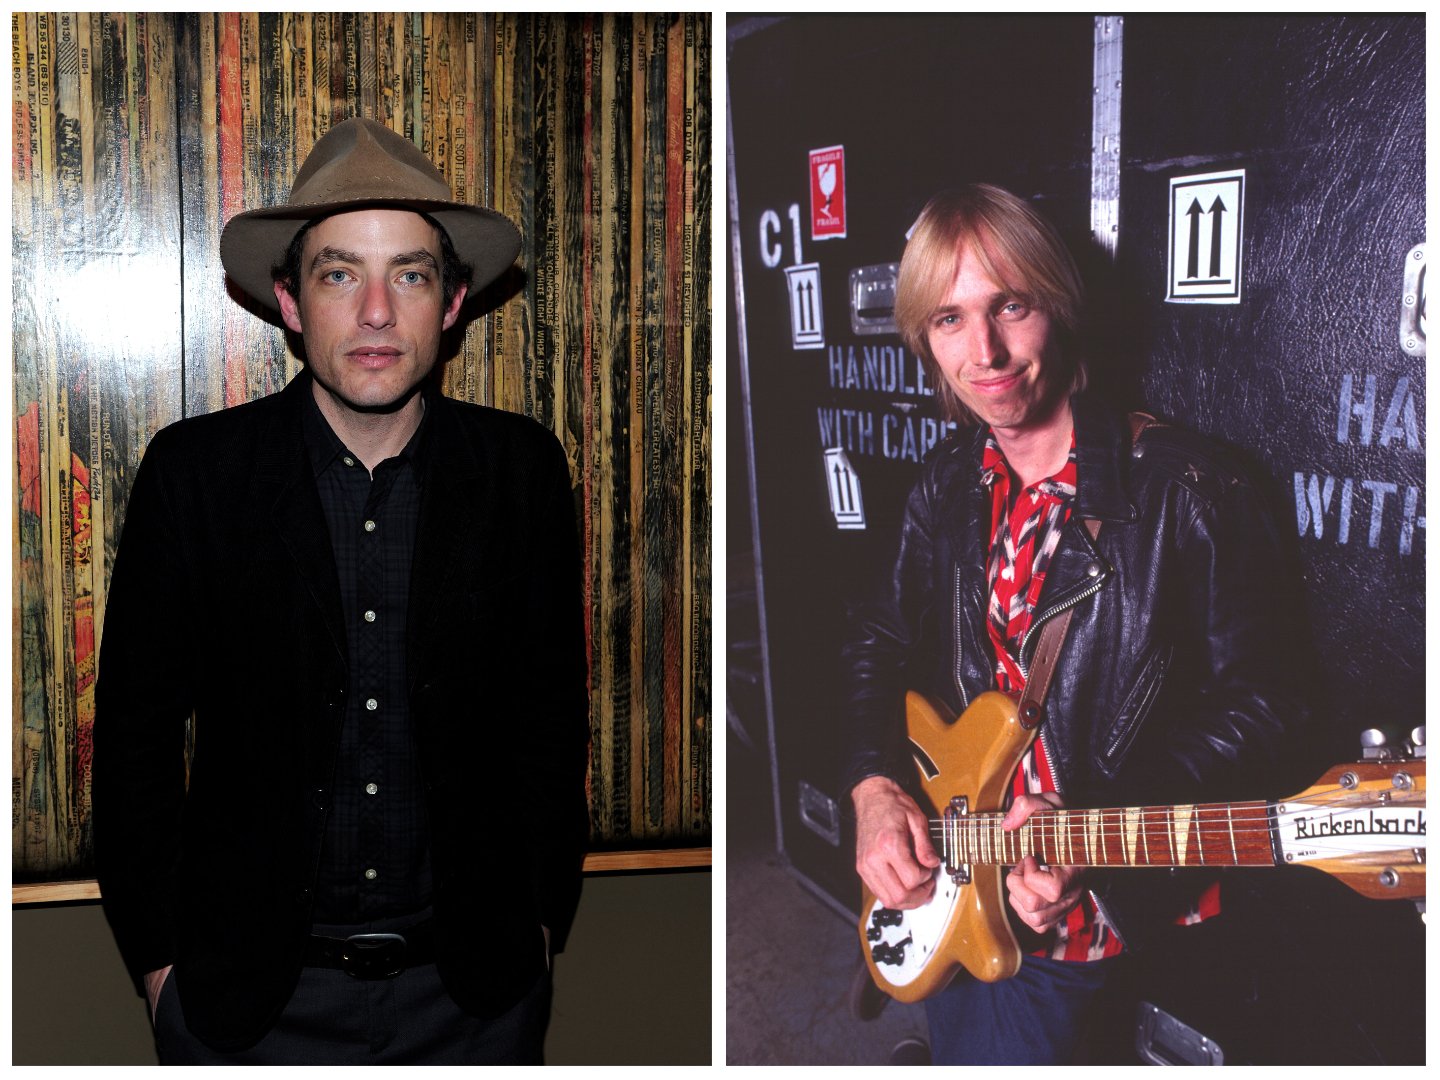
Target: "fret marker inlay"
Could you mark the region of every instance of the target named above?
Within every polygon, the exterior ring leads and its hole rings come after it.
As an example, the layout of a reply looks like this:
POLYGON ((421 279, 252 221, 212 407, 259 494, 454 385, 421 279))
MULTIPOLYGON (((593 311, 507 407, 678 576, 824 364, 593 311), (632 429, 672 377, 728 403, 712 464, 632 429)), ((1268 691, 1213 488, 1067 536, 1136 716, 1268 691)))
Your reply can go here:
POLYGON ((1172 848, 1176 855, 1175 864, 1179 866, 1188 865, 1186 860, 1189 826, 1193 810, 1193 806, 1175 806, 1171 815, 1172 848))
POLYGON ((1124 839, 1125 857, 1128 864, 1132 865, 1136 864, 1136 842, 1140 826, 1140 812, 1138 808, 1128 808, 1123 811, 1124 817, 1124 839))

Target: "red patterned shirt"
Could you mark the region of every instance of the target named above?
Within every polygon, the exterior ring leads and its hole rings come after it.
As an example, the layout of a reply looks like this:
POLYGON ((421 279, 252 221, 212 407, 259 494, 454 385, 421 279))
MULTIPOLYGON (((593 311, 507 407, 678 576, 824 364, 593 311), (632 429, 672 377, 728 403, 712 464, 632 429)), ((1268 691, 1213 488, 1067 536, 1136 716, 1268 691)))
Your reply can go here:
MULTIPOLYGON (((997 688, 1018 697, 1026 682, 1017 660, 1025 632, 1030 628, 1048 567, 1071 511, 1077 480, 1073 432, 1068 459, 1057 473, 1024 488, 1011 500, 1012 477, 992 432, 984 449, 981 480, 992 492, 992 526, 987 567, 990 596, 986 623, 996 658, 997 688)), ((1046 943, 1033 954, 1060 960, 1087 961, 1118 955, 1124 945, 1087 892, 1080 903, 1059 923, 1046 943)), ((1024 757, 1015 776, 1012 795, 1050 793, 1058 789, 1049 763, 1043 730, 1024 757)), ((1219 911, 1218 884, 1210 885, 1193 908, 1175 920, 1182 923, 1198 922, 1219 911)))

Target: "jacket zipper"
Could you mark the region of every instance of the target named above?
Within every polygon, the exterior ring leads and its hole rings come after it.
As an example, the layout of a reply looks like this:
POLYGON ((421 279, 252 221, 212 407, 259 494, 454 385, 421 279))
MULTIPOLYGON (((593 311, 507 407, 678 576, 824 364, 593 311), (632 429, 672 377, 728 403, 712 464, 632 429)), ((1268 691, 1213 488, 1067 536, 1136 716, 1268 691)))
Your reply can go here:
MULTIPOLYGON (((1094 581, 1074 596, 1045 612, 1041 618, 1032 623, 1022 640, 1017 663, 1024 677, 1028 680, 1030 673, 1029 665, 1025 659, 1032 640, 1045 622, 1098 592, 1105 582, 1105 575, 1098 575, 1094 581)), ((1056 794, 1064 796, 1064 792, 1047 739, 1043 725, 1036 735, 1042 746, 1056 794)))
POLYGON ((1074 606, 1098 592, 1104 586, 1106 575, 1098 575, 1093 582, 1076 595, 1050 609, 1032 623, 1022 640, 1017 663, 1027 680, 1029 676, 1029 664, 1026 658, 1029 652, 1032 641, 1043 625, 1055 616, 1074 606))
POLYGON ((961 639, 963 625, 962 568, 957 564, 954 568, 954 602, 952 606, 954 646, 954 666, 953 673, 954 681, 963 711, 970 703, 964 688, 961 639))
POLYGON ((1104 753, 1104 759, 1111 762, 1122 744, 1127 743, 1133 738, 1141 722, 1149 713, 1150 707, 1168 668, 1168 663, 1163 665, 1159 673, 1150 677, 1147 693, 1137 709, 1135 718, 1107 744, 1104 753))
POLYGON ((1111 912, 1105 906, 1101 899, 1093 889, 1086 889, 1089 897, 1095 908, 1104 919, 1110 930, 1120 942, 1122 949, 1126 949, 1125 937, 1111 912))
MULTIPOLYGON (((1032 641, 1045 622, 1093 595, 1101 589, 1108 575, 1098 575, 1094 581, 1074 596, 1053 608, 1034 621, 1022 640, 1017 662, 1028 681, 1030 667, 1025 658, 1032 641)), ((1063 797, 1064 790, 1054 765, 1044 727, 1037 732, 1037 738, 1042 746, 1056 794, 1063 797)), ((1086 889, 1087 894, 1094 906, 1124 947, 1124 938, 1114 918, 1093 889, 1086 889)), ((957 597, 958 591, 959 570, 957 566, 957 597)), ((959 616, 957 612, 957 634, 959 616)))
POLYGON ((1037 734, 1037 740, 1040 742, 1055 793, 1062 796, 1066 793, 1062 784, 1055 765, 1046 736, 1043 724, 1037 734))

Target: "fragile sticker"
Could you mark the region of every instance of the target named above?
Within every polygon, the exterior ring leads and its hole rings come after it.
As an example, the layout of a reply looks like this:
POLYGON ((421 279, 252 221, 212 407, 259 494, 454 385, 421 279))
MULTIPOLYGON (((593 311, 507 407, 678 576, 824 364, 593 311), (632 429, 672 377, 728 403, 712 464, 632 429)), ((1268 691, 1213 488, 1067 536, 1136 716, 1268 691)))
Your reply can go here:
POLYGON ((834 146, 810 151, 809 158, 812 240, 846 237, 846 205, 844 151, 843 146, 834 146))

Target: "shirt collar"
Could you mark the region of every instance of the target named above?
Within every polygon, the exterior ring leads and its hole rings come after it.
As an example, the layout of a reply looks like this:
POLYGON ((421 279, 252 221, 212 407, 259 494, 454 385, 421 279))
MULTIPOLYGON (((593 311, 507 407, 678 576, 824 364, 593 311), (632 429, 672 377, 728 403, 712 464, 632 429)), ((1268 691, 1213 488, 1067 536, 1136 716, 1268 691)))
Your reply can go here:
MULTIPOLYGON (((1073 429, 1070 448, 1065 464, 1055 474, 1037 482, 1034 486, 1038 493, 1062 500, 1069 500, 1075 496, 1077 475, 1075 435, 1073 429)), ((1003 479, 1008 484, 1011 479, 1011 472, 992 429, 987 429, 982 455, 980 477, 981 484, 991 489, 996 482, 1003 479)))
MULTIPOLYGON (((303 395, 305 402, 302 422, 304 438, 314 475, 318 477, 338 459, 349 457, 359 461, 335 433, 316 403, 312 387, 303 395)), ((404 448, 396 457, 412 466, 418 480, 423 479, 425 468, 429 460, 432 441, 430 434, 433 425, 429 421, 438 393, 427 379, 420 389, 425 406, 419 426, 404 448)))

